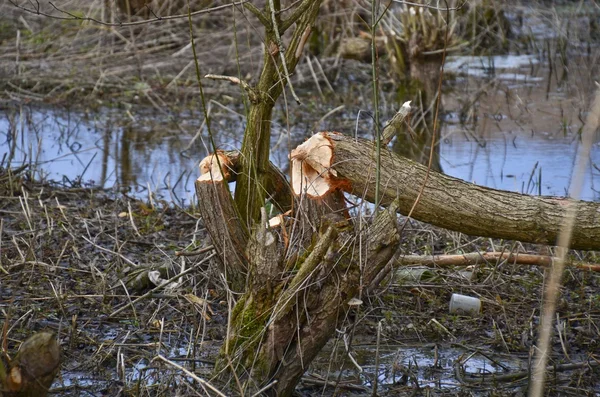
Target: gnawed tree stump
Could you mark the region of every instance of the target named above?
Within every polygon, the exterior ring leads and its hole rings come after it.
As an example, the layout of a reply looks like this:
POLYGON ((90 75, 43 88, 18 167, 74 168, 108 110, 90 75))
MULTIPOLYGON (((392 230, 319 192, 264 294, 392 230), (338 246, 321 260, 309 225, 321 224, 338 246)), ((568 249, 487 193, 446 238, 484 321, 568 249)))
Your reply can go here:
MULTIPOLYGON (((235 256, 221 251, 228 245, 213 240, 219 256, 226 260, 239 261, 249 270, 246 291, 238 301, 231 315, 230 336, 223 347, 221 360, 217 363, 216 372, 227 378, 233 370, 238 378, 243 380, 246 391, 256 391, 273 380, 278 381, 266 392, 273 395, 290 395, 311 362, 347 316, 348 302, 358 293, 361 282, 366 283, 384 267, 398 247, 399 241, 395 203, 388 211, 384 211, 370 224, 357 231, 348 215, 342 190, 349 187, 348 181, 337 176, 332 167, 333 152, 329 139, 307 141, 292 153, 292 183, 296 204, 290 214, 277 222, 279 226, 270 228, 264 210, 261 220, 248 240, 238 239, 235 256), (241 256, 241 248, 245 241, 245 252, 241 256)), ((202 208, 211 190, 224 191, 229 175, 214 168, 215 157, 203 160, 205 174, 197 181, 196 185, 202 208)), ((219 223, 210 204, 201 213, 212 238, 224 238, 225 221, 223 217, 219 223)), ((228 191, 217 196, 223 208, 234 207, 228 191)), ((218 153, 221 162, 232 169, 234 165, 218 153)), ((237 221, 228 223, 227 227, 241 227, 237 221)))
MULTIPOLYGON (((196 183, 202 214, 219 256, 229 268, 228 277, 239 277, 230 272, 236 267, 249 276, 245 288, 232 313, 230 331, 215 371, 224 378, 234 374, 247 392, 257 391, 269 383, 268 395, 289 395, 308 366, 346 316, 349 301, 364 287, 371 285, 397 250, 399 242, 396 213, 408 214, 413 206, 427 172, 426 167, 381 148, 381 205, 389 207, 359 230, 351 221, 345 205, 344 191, 373 202, 375 198, 375 149, 372 142, 348 137, 336 132, 323 132, 315 135, 292 152, 292 210, 268 222, 264 209, 260 220, 250 237, 237 216, 226 182, 233 177, 214 165, 213 159, 203 161, 205 173, 196 183)), ((576 205, 578 209, 572 247, 580 249, 600 249, 600 204, 553 197, 537 197, 482 187, 431 171, 420 200, 412 215, 415 219, 468 234, 511 239, 536 243, 554 244, 568 205, 576 205)), ((230 171, 236 168, 235 155, 217 153, 220 162, 230 171)), ((284 181, 282 191, 290 190, 284 181)))
POLYGON ((5 364, 0 357, 0 397, 42 397, 46 396, 51 385, 60 368, 60 347, 53 333, 41 332, 32 336, 23 343, 14 359, 5 364))
MULTIPOLYGON (((249 263, 246 254, 246 249, 250 236, 245 224, 240 219, 239 212, 232 201, 228 183, 236 181, 240 163, 240 151, 218 151, 202 160, 200 164, 201 177, 195 182, 195 186, 202 218, 217 252, 221 271, 225 276, 230 288, 237 292, 244 291, 249 263)), ((290 187, 282 173, 272 163, 268 164, 266 188, 269 192, 268 198, 282 213, 292 209, 293 196, 290 187)))
POLYGON ((240 219, 239 213, 232 200, 228 184, 231 174, 231 163, 227 155, 219 152, 205 158, 200 164, 201 176, 195 183, 196 190, 200 203, 199 208, 206 228, 209 233, 221 265, 220 271, 224 274, 230 288, 237 292, 242 292, 245 288, 248 263, 245 252, 246 246, 250 235, 240 219))

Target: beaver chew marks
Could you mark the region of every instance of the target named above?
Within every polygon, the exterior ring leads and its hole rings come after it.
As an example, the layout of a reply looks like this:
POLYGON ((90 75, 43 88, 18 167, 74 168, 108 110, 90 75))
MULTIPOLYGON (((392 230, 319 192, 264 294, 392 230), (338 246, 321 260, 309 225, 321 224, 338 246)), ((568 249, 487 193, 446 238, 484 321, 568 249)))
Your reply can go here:
POLYGON ((224 180, 228 181, 231 175, 230 171, 232 167, 231 161, 224 153, 218 152, 216 154, 212 154, 204 158, 199 165, 201 175, 198 179, 198 181, 220 181, 224 180), (218 161, 216 160, 218 155, 218 161))
POLYGON ((292 186, 295 194, 300 196, 303 192, 312 197, 323 197, 335 188, 334 178, 338 175, 331 167, 333 160, 333 147, 331 141, 326 137, 326 133, 321 132, 314 135, 291 152, 290 158, 292 163, 292 186))

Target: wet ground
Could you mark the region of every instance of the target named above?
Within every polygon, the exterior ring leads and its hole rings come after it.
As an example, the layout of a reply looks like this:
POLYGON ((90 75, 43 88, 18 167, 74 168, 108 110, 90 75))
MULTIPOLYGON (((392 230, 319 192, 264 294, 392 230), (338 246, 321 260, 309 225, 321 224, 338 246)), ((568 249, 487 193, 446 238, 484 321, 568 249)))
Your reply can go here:
MULTIPOLYGON (((233 381, 225 385, 211 378, 211 371, 226 333, 229 300, 211 264, 210 252, 196 251, 209 243, 195 213, 166 203, 151 205, 100 190, 58 187, 31 182, 25 172, 13 175, 10 183, 3 183, 0 197, 2 220, 2 249, 0 257, 0 302, 3 319, 9 323, 8 351, 33 332, 43 330, 57 333, 64 353, 61 375, 54 384, 54 395, 92 396, 143 395, 187 395, 198 388, 173 365, 182 365, 229 395, 237 395, 233 381), (138 275, 164 268, 182 276, 166 288, 135 281, 138 275)), ((302 395, 371 395, 376 386, 381 395, 482 396, 495 395, 518 396, 526 394, 539 317, 545 269, 500 262, 483 262, 465 272, 463 268, 436 268, 399 275, 383 289, 363 296, 364 305, 356 307, 306 373, 298 390, 302 395), (481 299, 483 311, 475 316, 448 313, 448 303, 453 292, 481 299)), ((600 304, 597 293, 600 282, 599 274, 568 267, 564 275, 564 287, 557 314, 558 325, 548 372, 548 391, 553 395, 598 395, 598 367, 600 304)), ((450 254, 485 248, 493 243, 496 249, 536 251, 541 247, 519 247, 516 243, 486 240, 452 233, 411 221, 402 237, 405 251, 422 255, 435 246, 450 254)), ((596 252, 573 253, 580 261, 596 263, 600 260, 596 252)))
MULTIPOLYGON (((199 162, 210 150, 198 103, 157 106, 145 101, 154 89, 141 82, 117 100, 56 106, 24 100, 23 92, 7 85, 8 99, 0 107, 0 157, 3 168, 29 164, 0 195, 1 211, 0 305, 3 319, 11 322, 9 349, 33 330, 50 329, 58 334, 66 356, 61 378, 55 384, 55 395, 130 395, 189 394, 198 388, 171 366, 157 359, 159 354, 207 379, 226 330, 228 302, 206 260, 207 253, 179 257, 175 252, 192 251, 207 244, 198 216, 187 206, 195 202, 193 186, 199 162), (194 268, 175 289, 158 290, 132 306, 132 302, 153 287, 124 289, 122 281, 139 266, 155 269, 167 264, 178 271, 194 268)), ((541 301, 544 271, 501 262, 478 265, 473 278, 466 280, 454 269, 436 269, 425 279, 392 282, 387 289, 372 296, 318 358, 301 383, 299 393, 333 395, 336 388, 343 395, 370 395, 375 387, 389 395, 525 395, 541 301), (448 300, 453 291, 481 298, 484 309, 479 317, 448 315, 448 300)), ((449 57, 446 67, 441 134, 437 147, 442 171, 450 175, 486 186, 531 194, 566 195, 593 84, 600 76, 598 44, 586 38, 568 34, 567 23, 551 13, 524 11, 525 23, 516 29, 522 44, 514 46, 510 55, 449 57), (566 61, 560 42, 564 38, 569 43, 566 61)), ((371 137, 369 66, 346 60, 344 75, 330 81, 337 95, 319 82, 320 95, 305 66, 297 81, 304 105, 277 108, 273 129, 273 162, 286 169, 288 150, 317 130, 334 130, 371 137)), ((558 314, 559 332, 553 346, 550 392, 555 395, 599 395, 598 367, 600 304, 596 293, 600 280, 596 274, 570 269, 565 272, 565 287, 558 314)), ((408 253, 462 253, 488 248, 545 252, 546 248, 473 238, 414 223, 406 230, 404 247, 408 253)), ((210 106, 217 145, 223 148, 240 148, 244 123, 244 109, 230 91, 214 93, 210 106)), ((594 144, 582 199, 600 200, 600 145, 594 144)), ((392 78, 384 78, 383 119, 390 117, 405 99, 398 97, 392 78)), ((596 253, 575 253, 579 260, 598 263, 596 253)), ((574 13, 574 20, 589 22, 585 13, 574 13)))

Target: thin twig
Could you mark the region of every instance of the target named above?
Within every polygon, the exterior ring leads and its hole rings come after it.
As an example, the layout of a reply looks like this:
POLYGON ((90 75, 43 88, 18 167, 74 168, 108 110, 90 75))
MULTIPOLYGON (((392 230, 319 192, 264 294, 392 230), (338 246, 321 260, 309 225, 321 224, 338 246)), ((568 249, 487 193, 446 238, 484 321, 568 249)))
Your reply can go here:
POLYGON ((285 77, 291 93, 295 101, 299 104, 301 104, 301 102, 294 90, 290 77, 285 56, 285 50, 283 42, 280 35, 276 17, 276 12, 273 0, 269 0, 269 4, 271 13, 271 20, 274 33, 275 37, 277 41, 278 51, 284 72, 285 77))
MULTIPOLYGON (((109 22, 90 17, 81 17, 67 11, 59 8, 51 2, 48 3, 56 10, 68 16, 67 17, 50 14, 40 11, 40 9, 29 9, 18 4, 13 0, 8 1, 15 7, 35 15, 61 20, 72 20, 87 21, 106 26, 126 27, 159 22, 169 20, 188 18, 188 13, 169 16, 159 17, 152 19, 124 23, 120 22, 109 22)), ((191 16, 206 14, 241 5, 245 5, 248 8, 246 4, 251 0, 242 0, 242 1, 226 4, 192 12, 191 16)))
POLYGON ((237 77, 231 76, 212 74, 208 74, 203 77, 210 79, 216 80, 227 81, 231 82, 232 84, 239 85, 248 93, 249 98, 251 102, 256 103, 259 101, 260 97, 256 90, 245 81, 237 77))
POLYGON ((197 376, 197 375, 183 367, 175 363, 170 360, 159 354, 155 357, 182 371, 188 376, 190 377, 200 384, 201 386, 209 388, 211 390, 221 397, 226 397, 226 395, 221 392, 205 380, 197 376))
POLYGON ((212 245, 193 251, 176 251, 175 254, 177 256, 196 256, 214 249, 214 245, 212 245))
POLYGON ((254 394, 253 393, 252 397, 257 397, 263 393, 264 392, 271 388, 279 382, 276 380, 275 380, 270 383, 266 385, 260 389, 254 394))

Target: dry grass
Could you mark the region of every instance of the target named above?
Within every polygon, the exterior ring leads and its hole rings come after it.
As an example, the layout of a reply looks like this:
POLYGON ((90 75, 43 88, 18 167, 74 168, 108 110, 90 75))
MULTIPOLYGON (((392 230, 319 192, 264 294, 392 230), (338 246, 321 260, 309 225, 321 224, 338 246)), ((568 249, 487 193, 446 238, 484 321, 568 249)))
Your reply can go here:
MULTIPOLYGON (((30 181, 25 170, 10 175, 2 170, 2 201, 0 300, 2 322, 9 324, 8 345, 10 352, 33 331, 50 330, 57 334, 64 351, 62 378, 56 385, 61 394, 78 395, 86 390, 93 394, 103 391, 110 395, 117 395, 119 390, 128 390, 134 395, 158 394, 175 391, 170 387, 181 374, 167 365, 152 362, 159 353, 208 373, 211 367, 207 356, 213 356, 219 344, 226 315, 219 309, 218 296, 208 270, 207 253, 188 256, 175 256, 176 251, 192 251, 201 246, 205 237, 197 219, 187 212, 166 207, 152 207, 141 202, 110 198, 104 191, 89 189, 57 189, 30 181), (149 289, 142 284, 131 282, 138 274, 163 268, 164 279, 180 274, 171 284, 157 289, 132 305, 133 301, 149 289), (206 300, 215 301, 214 315, 206 300)), ((176 390, 185 390, 186 381, 182 381, 176 390)))
MULTIPOLYGON (((115 8, 114 3, 95 0, 91 2, 61 1, 54 3, 63 13, 46 3, 41 3, 41 11, 64 19, 54 19, 29 13, 6 1, 0 7, 0 13, 8 18, 2 18, 2 39, 1 73, 4 77, 2 83, 6 88, 4 100, 64 102, 74 98, 89 98, 110 103, 110 100, 127 98, 126 93, 134 93, 158 107, 166 106, 167 99, 184 98, 197 95, 192 64, 192 55, 186 18, 122 27, 118 26, 124 17, 115 8), (108 26, 71 18, 70 15, 93 18, 118 25, 108 26)), ((238 8, 229 7, 207 14, 198 15, 193 18, 198 30, 197 50, 199 58, 214 61, 206 65, 205 73, 228 74, 238 75, 236 65, 227 61, 235 58, 234 28, 240 48, 239 62, 247 71, 260 62, 260 35, 253 27, 252 17, 238 8), (232 18, 236 18, 236 25, 231 23, 232 18)))
MULTIPOLYGON (((192 251, 207 244, 195 209, 182 209, 118 197, 94 188, 62 189, 31 179, 34 169, 0 170, 0 319, 10 324, 8 344, 11 351, 34 330, 48 329, 57 333, 65 352, 62 379, 55 384, 55 392, 65 395, 94 394, 168 395, 209 394, 171 364, 157 358, 161 356, 188 369, 211 384, 212 364, 224 337, 227 318, 227 295, 206 259, 211 253, 178 257, 175 251, 192 251), (171 288, 158 287, 127 283, 128 277, 148 269, 162 269, 164 280, 186 271, 171 288)), ((301 384, 301 391, 334 393, 331 384, 358 393, 370 393, 377 373, 385 375, 386 382, 377 386, 381 394, 411 395, 437 373, 442 380, 428 384, 431 395, 515 395, 526 388, 528 365, 532 358, 546 274, 543 269, 519 267, 506 262, 482 263, 473 269, 473 278, 465 279, 457 269, 432 269, 428 278, 405 282, 393 281, 369 300, 348 322, 301 384), (501 362, 509 358, 518 360, 500 371, 509 383, 481 375, 467 376, 460 370, 474 352, 501 362), (447 315, 447 303, 452 291, 479 297, 485 308, 480 317, 447 315), (417 369, 406 362, 419 357, 414 347, 426 347, 437 353, 457 348, 465 355, 451 364, 436 362, 417 369), (344 337, 354 332, 357 338, 346 350, 344 337), (364 371, 360 373, 349 357, 348 350, 364 371), (520 372, 519 380, 509 376, 520 372)), ((122 28, 72 21, 38 19, 5 3, 0 6, 0 14, 11 16, 4 22, 0 44, 1 100, 6 103, 67 102, 77 99, 90 106, 101 106, 117 100, 131 103, 140 100, 164 110, 197 96, 186 19, 122 28)), ((596 273, 566 270, 558 307, 559 330, 553 340, 552 364, 558 371, 550 374, 549 393, 556 395, 592 395, 599 390, 597 360, 600 306, 597 295, 600 279, 596 273), (571 362, 584 364, 567 370, 559 365, 571 362)), ((203 72, 238 76, 236 58, 245 79, 255 75, 260 63, 260 33, 252 19, 236 12, 237 53, 233 37, 232 10, 196 17, 199 58, 208 61, 203 72)), ((403 236, 403 252, 414 254, 459 253, 488 249, 536 253, 548 248, 474 238, 411 222, 403 236)), ((337 61, 307 58, 294 80, 319 86, 319 98, 328 97, 327 77, 342 69, 337 61)), ((98 0, 85 3, 86 14, 111 20, 114 10, 98 0)), ((599 263, 597 253, 571 253, 581 261, 599 263)), ((558 41, 551 41, 549 57, 564 59, 558 41)), ((223 93, 226 85, 208 82, 208 93, 223 93)), ((351 131, 355 123, 352 117, 336 122, 351 131)), ((238 387, 214 383, 216 388, 233 394, 238 387)), ((360 100, 370 97, 367 88, 350 88, 360 93, 360 100)), ((64 2, 65 7, 82 10, 81 3, 64 2)), ((351 72, 363 73, 365 69, 351 64, 351 72)), ((477 113, 473 102, 468 101, 467 112, 477 113)), ((237 86, 227 90, 228 94, 239 95, 237 86)), ((585 65, 573 69, 585 75, 585 65)), ((355 97, 343 103, 357 106, 355 97)), ((552 15, 541 13, 538 18, 551 19, 552 15)), ((390 109, 394 100, 385 98, 390 109)))
MULTIPOLYGON (((195 214, 180 209, 155 207, 136 200, 113 198, 102 190, 57 188, 29 180, 26 170, 9 174, 3 169, 1 202, 2 206, 0 293, 1 318, 9 323, 8 344, 11 351, 33 331, 50 330, 57 334, 65 353, 61 379, 53 387, 63 395, 78 395, 84 392, 117 395, 122 389, 135 396, 188 394, 200 388, 171 364, 157 359, 159 355, 186 368, 219 390, 235 394, 235 384, 217 384, 210 380, 212 367, 226 330, 227 308, 225 291, 211 269, 209 252, 188 256, 176 256, 178 251, 196 251, 206 239, 195 214), (132 275, 166 267, 171 271, 161 277, 174 280, 171 286, 154 288, 127 282, 132 275)), ((527 367, 536 337, 545 273, 543 269, 513 265, 503 261, 474 266, 471 278, 464 278, 459 269, 432 268, 421 278, 394 281, 368 298, 369 303, 339 326, 346 332, 337 336, 309 371, 300 390, 318 390, 339 380, 341 389, 368 392, 374 380, 377 326, 381 322, 380 394, 397 395, 413 393, 417 384, 430 386, 436 395, 461 395, 476 384, 479 391, 505 388, 507 393, 525 387, 527 367), (510 383, 456 371, 449 362, 439 363, 440 368, 422 363, 422 348, 435 347, 441 356, 457 349, 465 354, 455 365, 469 365, 466 355, 474 353, 505 364, 506 369, 495 369, 510 383), (454 292, 479 297, 485 309, 479 317, 447 315, 449 297, 454 292), (344 341, 347 335, 356 335, 349 351, 364 372, 358 372, 345 353, 344 341), (436 369, 445 382, 431 384, 426 373, 436 369), (412 357, 421 367, 406 366, 412 357), (390 383, 393 377, 405 383, 390 383)), ((598 371, 593 353, 599 348, 600 303, 594 291, 600 286, 600 274, 568 269, 565 273, 558 314, 561 331, 555 338, 551 365, 558 366, 558 372, 550 377, 550 389, 558 395, 573 389, 581 393, 597 390, 598 371), (559 367, 564 363, 588 363, 576 368, 559 367)), ((538 247, 465 236, 411 222, 403 234, 403 251, 417 254, 467 252, 486 249, 536 253, 538 247)), ((599 262, 596 253, 575 253, 580 261, 599 262)))

